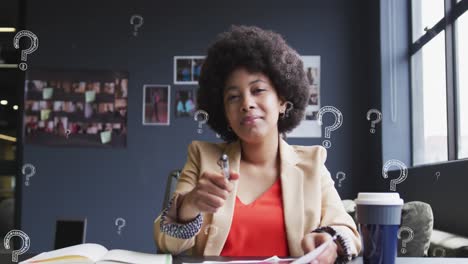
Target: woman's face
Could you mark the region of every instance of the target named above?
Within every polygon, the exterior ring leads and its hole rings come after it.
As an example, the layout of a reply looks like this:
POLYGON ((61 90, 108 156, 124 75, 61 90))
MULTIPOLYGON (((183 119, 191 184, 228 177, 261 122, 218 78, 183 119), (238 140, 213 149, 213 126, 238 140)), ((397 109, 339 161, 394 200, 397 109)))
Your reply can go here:
POLYGON ((225 111, 229 125, 238 137, 245 142, 259 142, 269 135, 278 135, 278 130, 277 125, 279 113, 285 111, 285 104, 279 97, 268 76, 261 73, 250 73, 244 68, 238 68, 231 73, 227 79, 223 99, 225 111))

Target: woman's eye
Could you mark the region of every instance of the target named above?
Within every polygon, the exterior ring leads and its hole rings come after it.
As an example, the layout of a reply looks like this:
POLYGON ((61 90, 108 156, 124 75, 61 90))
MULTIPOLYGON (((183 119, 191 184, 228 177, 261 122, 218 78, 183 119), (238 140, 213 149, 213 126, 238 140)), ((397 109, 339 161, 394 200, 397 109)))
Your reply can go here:
POLYGON ((265 89, 261 89, 257 88, 259 89, 254 89, 254 93, 259 93, 265 91, 265 89))
POLYGON ((238 97, 237 95, 231 95, 227 97, 228 100, 232 100, 238 97))

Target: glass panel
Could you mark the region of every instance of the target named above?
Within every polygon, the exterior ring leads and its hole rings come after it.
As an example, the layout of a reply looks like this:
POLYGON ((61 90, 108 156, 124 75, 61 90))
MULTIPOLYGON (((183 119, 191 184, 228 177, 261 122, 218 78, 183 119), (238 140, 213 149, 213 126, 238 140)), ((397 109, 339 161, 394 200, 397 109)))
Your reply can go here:
POLYGON ((444 0, 429 0, 431 1, 423 0, 412 0, 412 24, 413 38, 413 42, 420 38, 420 37, 426 33, 425 28, 428 29, 432 28, 434 25, 444 17, 444 0))
POLYGON ((466 73, 468 72, 468 49, 465 47, 468 47, 468 13, 465 12, 462 16, 458 18, 456 22, 457 46, 457 57, 458 89, 458 100, 457 104, 458 110, 458 158, 468 158, 468 77, 466 73))
POLYGON ((443 30, 442 32, 429 42, 416 54, 412 57, 413 103, 413 131, 414 153, 414 165, 425 164, 444 161, 448 161, 447 130, 446 84, 445 61, 445 34, 443 30))

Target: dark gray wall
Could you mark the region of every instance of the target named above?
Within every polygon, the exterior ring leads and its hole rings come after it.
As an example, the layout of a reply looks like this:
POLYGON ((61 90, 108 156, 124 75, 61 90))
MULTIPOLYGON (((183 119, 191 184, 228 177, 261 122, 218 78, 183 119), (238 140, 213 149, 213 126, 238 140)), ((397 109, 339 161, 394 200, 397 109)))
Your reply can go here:
MULTIPOLYGON (((88 218, 88 242, 100 243, 109 248, 122 248, 147 252, 155 252, 151 225, 161 209, 166 177, 171 170, 182 167, 186 159, 187 146, 193 140, 218 141, 211 131, 202 135, 196 134, 197 123, 190 119, 174 119, 171 112, 171 126, 142 126, 142 88, 144 84, 172 84, 172 100, 175 90, 184 86, 173 86, 173 55, 204 55, 208 46, 217 34, 228 29, 231 24, 255 25, 279 32, 302 55, 321 55, 321 105, 332 105, 341 110, 344 116, 343 126, 332 134, 333 148, 329 150, 327 165, 333 176, 340 170, 348 174, 340 191, 342 198, 354 198, 361 185, 359 180, 375 172, 367 165, 371 163, 370 148, 379 150, 380 134, 369 135, 370 123, 364 118, 368 108, 379 108, 378 45, 378 5, 370 1, 296 1, 291 3, 264 1, 201 1, 196 2, 130 1, 27 1, 27 28, 39 37, 40 45, 38 50, 28 57, 29 68, 129 70, 128 123, 127 149, 109 149, 53 148, 25 145, 23 162, 35 164, 37 173, 31 178, 31 186, 23 188, 21 229, 31 237, 31 253, 52 249, 56 218, 88 218), (134 39, 129 19, 134 14, 142 14, 145 23, 139 30, 139 36, 134 39), (114 224, 116 217, 126 218, 126 224, 120 237, 114 224)), ((288 139, 289 143, 307 145, 321 144, 322 139, 288 139)), ((326 115, 323 122, 328 125, 333 121, 326 115)))

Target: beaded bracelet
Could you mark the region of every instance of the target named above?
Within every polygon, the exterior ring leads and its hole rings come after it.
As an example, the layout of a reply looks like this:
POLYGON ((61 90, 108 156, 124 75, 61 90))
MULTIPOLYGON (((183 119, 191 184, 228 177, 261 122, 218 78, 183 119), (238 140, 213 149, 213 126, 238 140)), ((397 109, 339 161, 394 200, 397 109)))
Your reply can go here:
POLYGON ((311 232, 316 233, 327 233, 333 237, 334 237, 336 236, 336 240, 343 251, 344 255, 340 255, 337 259, 335 263, 346 263, 352 259, 352 255, 350 251, 349 240, 348 242, 347 238, 338 233, 335 229, 329 226, 324 226, 315 229, 311 232))
POLYGON ((203 222, 203 218, 200 212, 197 216, 196 216, 194 220, 184 224, 176 223, 167 223, 167 216, 168 212, 171 207, 175 197, 173 197, 168 204, 168 205, 163 211, 161 215, 160 227, 161 231, 165 233, 170 236, 181 239, 189 239, 193 237, 198 233, 201 228, 203 222))

